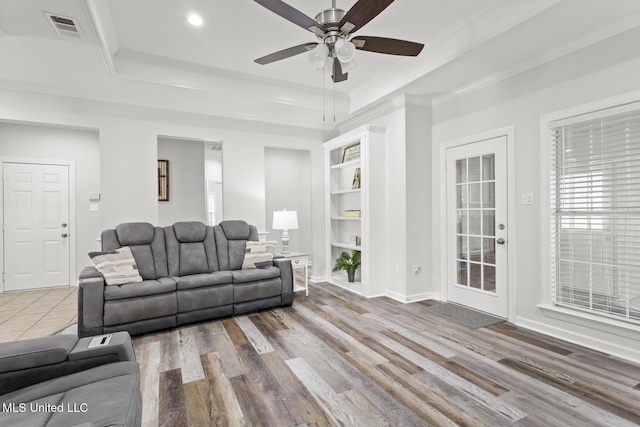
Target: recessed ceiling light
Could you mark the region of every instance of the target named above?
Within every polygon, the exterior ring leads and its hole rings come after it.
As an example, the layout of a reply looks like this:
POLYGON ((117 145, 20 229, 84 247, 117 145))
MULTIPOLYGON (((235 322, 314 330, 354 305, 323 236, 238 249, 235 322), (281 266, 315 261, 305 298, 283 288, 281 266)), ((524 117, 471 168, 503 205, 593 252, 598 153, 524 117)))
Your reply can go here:
POLYGON ((188 16, 188 21, 191 25, 196 26, 200 26, 203 24, 203 20, 199 15, 195 14, 192 14, 188 16))

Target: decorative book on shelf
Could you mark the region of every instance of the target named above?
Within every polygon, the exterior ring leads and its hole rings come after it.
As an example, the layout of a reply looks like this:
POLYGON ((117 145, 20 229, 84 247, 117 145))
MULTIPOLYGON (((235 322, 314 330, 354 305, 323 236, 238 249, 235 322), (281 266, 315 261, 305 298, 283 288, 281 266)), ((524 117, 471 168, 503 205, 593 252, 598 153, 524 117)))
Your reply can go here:
POLYGON ((357 168, 356 168, 354 172, 354 176, 352 184, 352 189, 360 189, 361 187, 361 171, 359 167, 357 168))
POLYGON ((360 143, 358 143, 347 147, 344 149, 342 157, 342 163, 347 162, 354 160, 356 160, 360 158, 360 143))
POLYGON ((346 217, 361 217, 361 210, 346 210, 343 212, 343 216, 346 217))

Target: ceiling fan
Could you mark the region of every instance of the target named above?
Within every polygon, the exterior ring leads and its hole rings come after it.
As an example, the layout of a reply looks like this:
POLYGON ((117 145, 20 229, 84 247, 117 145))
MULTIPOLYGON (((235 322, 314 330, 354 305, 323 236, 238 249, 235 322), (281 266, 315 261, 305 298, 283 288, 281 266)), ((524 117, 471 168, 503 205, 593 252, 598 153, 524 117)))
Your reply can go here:
POLYGON ((330 70, 335 83, 347 80, 348 76, 348 71, 356 65, 354 59, 356 49, 378 53, 405 56, 417 56, 423 48, 423 44, 402 40, 381 37, 365 36, 357 36, 350 39, 351 35, 374 18, 390 5, 395 0, 359 0, 347 13, 342 9, 336 8, 336 1, 332 0, 332 7, 321 12, 313 19, 289 5, 280 0, 254 0, 259 4, 295 24, 315 34, 320 41, 307 43, 288 48, 254 60, 259 64, 264 65, 294 56, 306 52, 311 52, 309 58, 312 64, 318 69, 330 70))

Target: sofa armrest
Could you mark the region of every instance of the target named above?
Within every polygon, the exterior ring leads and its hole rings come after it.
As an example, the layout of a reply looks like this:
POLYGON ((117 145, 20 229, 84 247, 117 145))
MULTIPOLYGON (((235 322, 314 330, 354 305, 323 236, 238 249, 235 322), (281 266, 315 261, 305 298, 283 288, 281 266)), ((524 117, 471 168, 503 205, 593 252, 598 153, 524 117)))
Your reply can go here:
MULTIPOLYGON (((73 335, 59 335, 0 344, 0 396, 5 394, 42 381, 67 375, 71 367, 66 359, 78 341, 77 337, 73 335)), ((83 367, 75 367, 77 371, 83 367)))
POLYGON ((109 355, 114 355, 119 362, 126 361, 136 361, 136 359, 130 336, 128 332, 123 331, 114 333, 107 335, 103 335, 102 337, 110 336, 109 342, 104 345, 89 347, 93 339, 100 339, 100 336, 96 337, 86 337, 78 340, 74 348, 70 352, 67 359, 71 362, 85 359, 96 358, 109 355))
POLYGON ((17 371, 48 365, 53 365, 67 360, 69 354, 76 345, 78 338, 73 335, 60 335, 5 343, 0 346, 0 374, 17 371))
POLYGON ((293 271, 290 259, 282 258, 275 258, 273 261, 274 266, 280 269, 280 277, 282 281, 282 295, 286 295, 293 294, 293 271))
POLYGON ((93 267, 86 267, 81 272, 79 278, 78 303, 78 336, 82 337, 99 334, 103 333, 104 291, 105 284, 104 277, 93 267))

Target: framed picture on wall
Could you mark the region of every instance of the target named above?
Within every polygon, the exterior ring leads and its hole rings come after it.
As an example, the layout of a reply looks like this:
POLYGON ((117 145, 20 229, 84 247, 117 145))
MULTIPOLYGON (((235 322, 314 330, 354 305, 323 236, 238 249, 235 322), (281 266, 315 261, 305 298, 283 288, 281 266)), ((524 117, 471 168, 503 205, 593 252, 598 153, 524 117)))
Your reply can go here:
POLYGON ((169 201, 169 160, 158 160, 158 201, 169 201))

